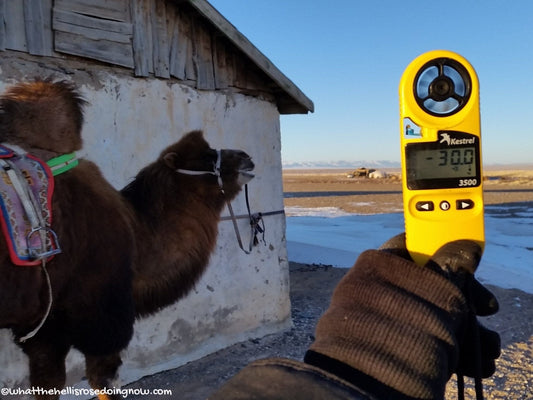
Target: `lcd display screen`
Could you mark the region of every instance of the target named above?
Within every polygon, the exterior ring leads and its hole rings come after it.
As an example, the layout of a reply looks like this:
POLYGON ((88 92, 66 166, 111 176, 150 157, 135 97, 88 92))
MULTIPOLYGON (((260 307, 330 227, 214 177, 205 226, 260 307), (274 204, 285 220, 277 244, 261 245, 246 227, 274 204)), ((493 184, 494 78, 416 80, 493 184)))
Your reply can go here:
POLYGON ((415 142, 407 144, 405 151, 407 184, 408 188, 413 190, 451 188, 475 187, 481 184, 481 175, 479 143, 479 139, 473 135, 464 132, 448 131, 439 131, 438 139, 433 142, 415 142))
POLYGON ((413 173, 413 178, 417 180, 424 179, 461 178, 475 177, 477 175, 476 160, 476 147, 462 147, 460 148, 432 149, 418 150, 410 154, 409 164, 413 173))

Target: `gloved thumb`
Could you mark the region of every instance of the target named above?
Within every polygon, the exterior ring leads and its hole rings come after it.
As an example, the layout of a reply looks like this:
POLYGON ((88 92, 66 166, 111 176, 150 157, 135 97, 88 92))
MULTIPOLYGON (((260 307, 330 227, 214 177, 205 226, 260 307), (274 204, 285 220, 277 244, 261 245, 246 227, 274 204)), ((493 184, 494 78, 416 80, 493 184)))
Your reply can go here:
MULTIPOLYGON (((482 248, 476 242, 468 240, 457 240, 444 245, 431 257, 426 266, 436 270, 440 270, 446 274, 454 281, 453 277, 460 278, 467 275, 474 275, 482 256, 482 248)), ((455 283, 462 288, 462 278, 460 281, 455 283)))

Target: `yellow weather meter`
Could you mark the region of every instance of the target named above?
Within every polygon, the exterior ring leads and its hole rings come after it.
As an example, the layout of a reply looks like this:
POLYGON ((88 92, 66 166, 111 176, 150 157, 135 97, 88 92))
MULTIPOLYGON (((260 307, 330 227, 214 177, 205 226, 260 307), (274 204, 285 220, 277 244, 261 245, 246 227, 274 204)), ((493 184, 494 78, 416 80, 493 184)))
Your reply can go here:
POLYGON ((454 240, 467 239, 475 241, 484 248, 483 200, 479 95, 479 83, 474 69, 464 58, 454 52, 438 50, 425 53, 411 62, 403 73, 399 87, 402 166, 402 185, 407 249, 415 262, 422 266, 435 251, 443 245, 454 240))

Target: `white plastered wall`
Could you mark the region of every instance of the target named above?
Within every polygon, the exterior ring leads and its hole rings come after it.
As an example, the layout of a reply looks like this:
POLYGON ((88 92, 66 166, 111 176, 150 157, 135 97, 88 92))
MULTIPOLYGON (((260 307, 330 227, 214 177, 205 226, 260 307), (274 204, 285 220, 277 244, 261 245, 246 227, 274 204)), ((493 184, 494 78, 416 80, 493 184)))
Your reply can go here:
MULTIPOLYGON (((86 108, 83 132, 84 147, 80 154, 96 163, 113 186, 120 188, 133 178, 139 169, 154 160, 165 147, 178 140, 186 131, 202 129, 213 148, 237 148, 246 151, 254 159, 256 178, 249 183, 250 201, 253 213, 283 210, 281 170, 279 111, 272 102, 231 92, 198 91, 179 83, 153 79, 139 79, 100 67, 93 70, 71 68, 69 74, 55 76, 76 82, 89 104, 86 108)), ((285 237, 285 219, 283 213, 265 217, 265 244, 259 244, 250 255, 244 254, 238 247, 231 221, 222 221, 219 226, 219 240, 207 271, 188 297, 153 316, 136 323, 134 336, 123 356, 124 364, 119 371, 122 384, 134 381, 143 376, 181 365, 237 342, 275 332, 290 326, 289 284, 285 237)), ((0 330, 0 387, 28 387, 27 359, 13 342, 9 330, 0 330)), ((24 61, 25 71, 16 60, 8 64, 0 64, 0 91, 17 81, 38 76, 50 76, 49 68, 24 61)), ((81 381, 84 374, 83 356, 72 350, 67 359, 68 385, 87 385, 81 381)), ((246 214, 244 194, 240 194, 232 203, 236 214, 246 214)), ((247 220, 239 220, 239 226, 247 244, 249 228, 247 220)))

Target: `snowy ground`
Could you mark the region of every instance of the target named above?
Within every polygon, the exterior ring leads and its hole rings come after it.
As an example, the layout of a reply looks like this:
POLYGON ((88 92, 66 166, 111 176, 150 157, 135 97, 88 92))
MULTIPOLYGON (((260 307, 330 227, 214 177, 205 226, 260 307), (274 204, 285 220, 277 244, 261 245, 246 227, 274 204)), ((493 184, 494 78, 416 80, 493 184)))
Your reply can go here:
MULTIPOLYGON (((351 267, 359 254, 364 250, 378 247, 389 238, 403 231, 403 213, 367 215, 348 214, 336 208, 315 208, 287 207, 286 211, 287 215, 287 243, 289 260, 309 264, 323 264, 341 267, 351 267)), ((485 213, 485 225, 486 247, 477 275, 482 282, 505 288, 515 288, 533 294, 533 202, 486 206, 485 213)))

